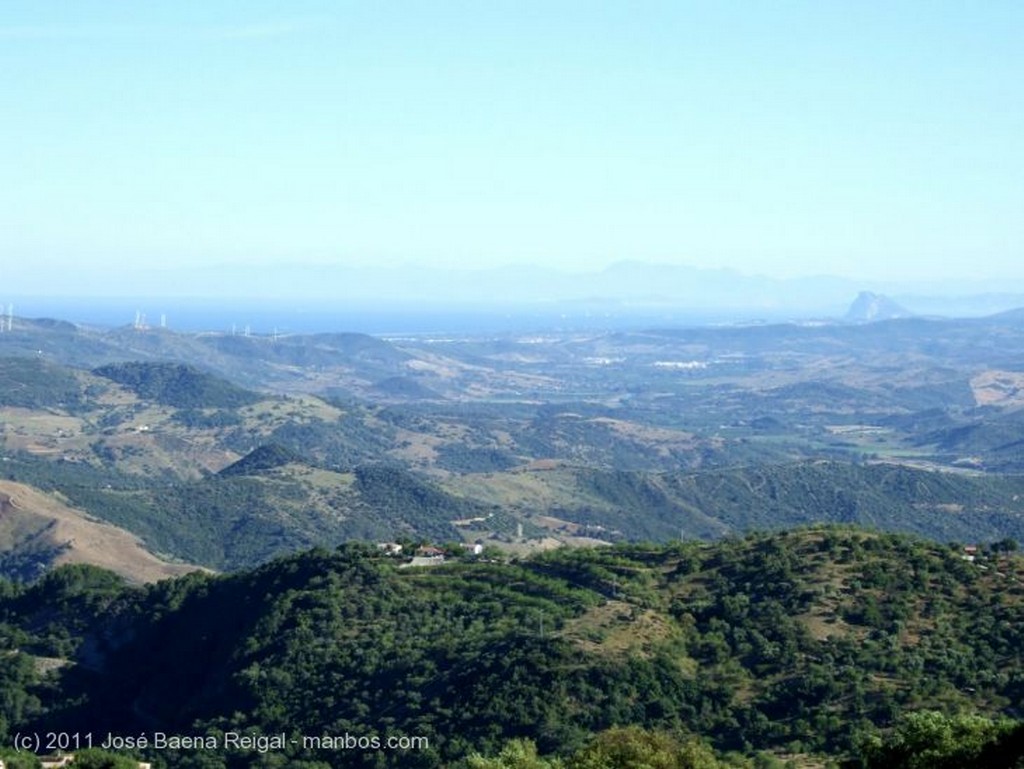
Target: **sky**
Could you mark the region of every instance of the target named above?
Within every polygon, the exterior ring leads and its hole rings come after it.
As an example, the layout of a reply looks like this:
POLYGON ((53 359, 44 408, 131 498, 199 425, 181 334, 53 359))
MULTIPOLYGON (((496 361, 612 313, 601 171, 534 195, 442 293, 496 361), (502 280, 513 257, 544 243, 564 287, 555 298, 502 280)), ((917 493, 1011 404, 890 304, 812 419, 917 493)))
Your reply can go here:
POLYGON ((987 278, 1024 285, 1024 5, 1011 1, 703 2, 563 2, 559 0, 462 2, 229 1, 154 3, 120 0, 5 0, 0 7, 0 294, 127 290, 144 275, 162 275, 151 290, 184 291, 205 266, 280 277, 280 265, 481 268, 540 264, 571 272, 598 270, 625 260, 786 277, 821 274, 879 280, 987 278))

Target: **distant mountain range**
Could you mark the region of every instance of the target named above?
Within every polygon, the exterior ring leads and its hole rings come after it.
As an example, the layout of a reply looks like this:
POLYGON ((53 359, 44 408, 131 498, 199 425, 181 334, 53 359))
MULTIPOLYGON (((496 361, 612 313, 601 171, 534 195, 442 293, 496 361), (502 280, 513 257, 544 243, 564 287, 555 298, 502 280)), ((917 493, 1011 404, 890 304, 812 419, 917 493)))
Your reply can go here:
MULTIPOLYGON (((842 318, 852 297, 863 291, 889 296, 912 313, 950 317, 987 315, 1024 305, 1024 287, 1010 284, 919 282, 866 282, 825 275, 784 279, 721 269, 625 261, 592 271, 572 272, 540 266, 511 266, 500 268, 446 269, 429 266, 260 265, 258 269, 241 271, 235 266, 212 266, 191 272, 141 271, 129 291, 110 289, 111 297, 100 300, 98 286, 58 282, 18 301, 23 315, 54 315, 84 322, 97 322, 97 305, 118 306, 118 323, 130 323, 134 310, 146 311, 153 326, 170 310, 172 324, 179 329, 183 311, 219 314, 222 322, 231 307, 239 324, 253 322, 290 329, 310 330, 309 317, 320 314, 375 313, 393 322, 404 313, 468 311, 552 318, 641 316, 694 323, 805 318, 842 318), (68 302, 80 309, 68 313, 68 302)), ((5 302, 19 297, 0 297, 5 302)))

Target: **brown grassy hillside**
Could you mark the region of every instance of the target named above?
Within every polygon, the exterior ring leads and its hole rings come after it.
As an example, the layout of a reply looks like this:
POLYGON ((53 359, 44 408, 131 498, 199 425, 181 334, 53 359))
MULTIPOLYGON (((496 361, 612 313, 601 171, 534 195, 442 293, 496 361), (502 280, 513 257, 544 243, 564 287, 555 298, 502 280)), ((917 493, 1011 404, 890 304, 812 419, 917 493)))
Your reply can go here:
POLYGON ((138 538, 122 529, 90 518, 82 512, 66 505, 58 498, 17 483, 0 481, 0 550, 13 553, 38 554, 55 565, 70 563, 87 563, 110 569, 132 582, 151 582, 193 571, 198 567, 165 562, 147 550, 138 538))

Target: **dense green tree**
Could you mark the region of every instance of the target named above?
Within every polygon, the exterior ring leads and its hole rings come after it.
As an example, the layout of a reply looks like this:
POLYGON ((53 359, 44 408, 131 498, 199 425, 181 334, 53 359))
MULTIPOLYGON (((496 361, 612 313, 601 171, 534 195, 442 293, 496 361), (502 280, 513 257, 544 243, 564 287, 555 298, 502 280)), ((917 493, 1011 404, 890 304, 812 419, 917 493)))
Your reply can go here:
POLYGON ((999 769, 1017 766, 1024 761, 1024 751, 999 751, 1000 740, 1014 732, 1016 725, 1008 720, 997 720, 975 715, 948 715, 933 710, 903 714, 890 734, 869 736, 860 745, 860 754, 867 769, 999 769))
POLYGON ((30 753, 16 751, 12 749, 0 748, 0 761, 2 761, 6 769, 39 769, 41 764, 38 758, 34 754, 30 753))
POLYGON ((696 738, 680 741, 665 733, 646 730, 635 726, 610 729, 599 734, 585 747, 568 760, 568 769, 719 769, 721 765, 710 748, 696 738))
POLYGON ((559 759, 555 758, 547 759, 539 756, 535 745, 531 740, 523 739, 510 740, 494 758, 486 758, 478 754, 472 754, 466 760, 465 765, 466 769, 562 769, 563 765, 559 759))
POLYGON ((38 679, 32 660, 28 655, 14 651, 0 651, 0 742, 8 740, 18 724, 38 713, 41 708, 41 702, 32 689, 38 679))

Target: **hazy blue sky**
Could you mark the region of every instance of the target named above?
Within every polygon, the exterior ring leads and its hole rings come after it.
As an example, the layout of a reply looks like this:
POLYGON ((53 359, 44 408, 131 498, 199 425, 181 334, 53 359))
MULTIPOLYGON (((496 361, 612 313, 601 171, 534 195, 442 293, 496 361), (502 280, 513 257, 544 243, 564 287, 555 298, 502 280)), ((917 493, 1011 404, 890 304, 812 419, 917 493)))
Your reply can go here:
POLYGON ((817 272, 887 280, 915 275, 1024 277, 1024 2, 1010 1, 616 2, 314 2, 310 0, 160 3, 119 0, 5 0, 0 7, 0 293, 37 290, 43 269, 66 282, 87 264, 95 280, 116 282, 147 266, 174 265, 182 277, 197 264, 424 264, 477 267, 532 262, 583 271, 626 259, 791 276, 817 272))

